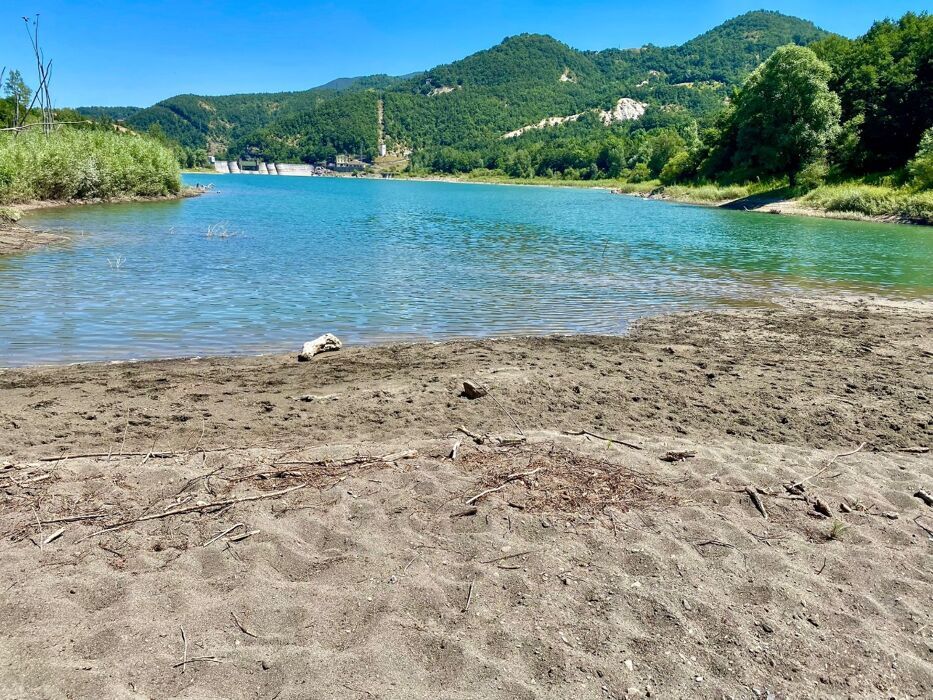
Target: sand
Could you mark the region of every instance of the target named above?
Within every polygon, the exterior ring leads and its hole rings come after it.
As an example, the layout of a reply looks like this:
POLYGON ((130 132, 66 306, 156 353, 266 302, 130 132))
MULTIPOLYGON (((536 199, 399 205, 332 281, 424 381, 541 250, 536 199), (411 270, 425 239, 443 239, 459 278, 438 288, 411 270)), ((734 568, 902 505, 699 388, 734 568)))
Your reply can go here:
POLYGON ((933 694, 933 510, 913 494, 932 490, 933 307, 928 303, 848 300, 788 302, 648 319, 625 337, 525 338, 343 349, 299 364, 292 355, 48 367, 0 371, 0 621, 0 697, 458 698, 787 697, 920 698, 933 694), (488 387, 489 395, 473 401, 458 395, 465 378, 488 387), (745 487, 756 492, 769 518, 757 511, 745 487), (804 480, 802 494, 784 487, 804 480))

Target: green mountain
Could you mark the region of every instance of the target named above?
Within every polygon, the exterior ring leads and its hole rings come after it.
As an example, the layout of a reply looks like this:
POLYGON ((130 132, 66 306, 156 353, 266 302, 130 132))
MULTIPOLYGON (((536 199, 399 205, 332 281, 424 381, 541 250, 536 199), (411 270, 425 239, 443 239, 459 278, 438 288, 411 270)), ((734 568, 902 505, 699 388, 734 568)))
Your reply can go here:
POLYGON ((808 44, 829 35, 809 22, 773 12, 758 11, 739 16, 682 45, 671 47, 646 46, 629 50, 579 51, 545 35, 520 35, 458 61, 410 76, 392 77, 386 75, 339 79, 304 92, 243 94, 218 97, 179 95, 128 116, 126 124, 143 131, 157 124, 166 135, 188 148, 206 148, 215 153, 260 155, 273 160, 318 160, 338 151, 374 156, 380 141, 379 113, 383 115, 381 134, 390 150, 433 150, 450 146, 462 149, 481 148, 497 142, 507 133, 551 117, 573 116, 583 123, 593 123, 599 110, 611 110, 622 97, 632 98, 657 110, 682 110, 702 119, 719 109, 734 86, 779 46, 790 43, 808 44))
POLYGON ((93 119, 108 121, 123 121, 140 112, 143 108, 127 106, 122 107, 120 106, 111 107, 103 106, 92 106, 88 107, 79 107, 75 111, 83 116, 93 119))

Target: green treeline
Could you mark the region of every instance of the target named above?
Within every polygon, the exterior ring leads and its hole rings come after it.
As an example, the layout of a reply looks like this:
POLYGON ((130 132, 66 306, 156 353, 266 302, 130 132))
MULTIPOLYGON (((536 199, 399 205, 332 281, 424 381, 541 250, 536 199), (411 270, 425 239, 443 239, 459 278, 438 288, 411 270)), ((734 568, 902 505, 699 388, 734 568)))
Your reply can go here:
POLYGON ((465 148, 462 142, 420 152, 415 159, 417 167, 449 173, 466 172, 482 167, 515 177, 610 178, 636 182, 658 178, 665 183, 705 180, 736 182, 786 177, 795 182, 801 173, 812 180, 900 170, 900 182, 906 181, 908 163, 917 156, 921 139, 933 120, 933 17, 909 14, 898 22, 878 22, 867 35, 853 41, 833 36, 806 48, 794 45, 779 48, 731 94, 728 105, 711 114, 700 114, 686 106, 671 103, 653 106, 642 119, 607 129, 594 118, 547 129, 532 131, 512 140, 477 141, 474 148, 465 148))
POLYGON ((234 154, 250 157, 258 155, 269 161, 332 162, 338 153, 350 153, 373 159, 378 149, 377 96, 374 91, 348 93, 339 102, 329 96, 317 96, 312 104, 303 110, 277 120, 274 125, 254 131, 233 141, 228 150, 234 154))

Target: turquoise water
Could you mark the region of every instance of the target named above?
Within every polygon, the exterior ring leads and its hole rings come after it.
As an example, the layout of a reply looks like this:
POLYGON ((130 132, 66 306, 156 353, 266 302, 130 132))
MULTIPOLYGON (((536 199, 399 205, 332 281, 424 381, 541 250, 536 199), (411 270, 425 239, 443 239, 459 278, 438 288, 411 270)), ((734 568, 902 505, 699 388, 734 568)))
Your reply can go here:
POLYGON ((633 319, 654 313, 738 303, 768 295, 825 289, 928 297, 933 291, 933 238, 929 229, 772 216, 675 205, 587 190, 345 179, 197 175, 186 181, 216 184, 217 192, 181 202, 89 206, 30 213, 24 224, 81 233, 71 244, 0 260, 0 365, 290 350, 325 331, 351 342, 564 332, 618 333, 633 319), (210 227, 233 235, 207 235, 210 227))

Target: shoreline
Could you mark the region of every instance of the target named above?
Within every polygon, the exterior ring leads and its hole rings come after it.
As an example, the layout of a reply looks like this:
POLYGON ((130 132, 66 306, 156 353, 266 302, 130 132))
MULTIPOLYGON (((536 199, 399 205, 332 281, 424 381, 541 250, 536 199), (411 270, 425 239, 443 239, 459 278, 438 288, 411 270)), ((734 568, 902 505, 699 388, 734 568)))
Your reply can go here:
POLYGON ((210 190, 203 187, 183 186, 179 192, 174 194, 150 196, 124 195, 116 197, 103 199, 59 200, 44 200, 4 205, 5 208, 22 213, 53 208, 84 206, 91 206, 105 204, 112 204, 177 201, 201 196, 210 190))
POLYGON ((111 204, 178 201, 199 196, 207 192, 209 188, 185 187, 179 193, 171 195, 149 196, 123 196, 106 199, 76 200, 46 200, 11 204, 0 206, 0 257, 23 253, 50 246, 69 242, 73 239, 68 234, 41 230, 19 224, 20 218, 24 213, 46 209, 111 204), (1 215, 4 209, 14 213, 14 218, 10 219, 1 215))
MULTIPOLYGON (((469 177, 393 174, 390 178, 374 174, 353 175, 349 174, 334 174, 316 177, 343 179, 384 180, 472 185, 485 185, 609 191, 614 194, 634 197, 647 200, 662 201, 684 205, 765 214, 850 221, 917 226, 923 227, 931 224, 896 216, 870 215, 853 211, 832 211, 806 205, 797 199, 777 199, 761 198, 758 204, 750 202, 750 206, 740 206, 745 199, 756 200, 754 195, 746 198, 703 201, 692 198, 688 195, 676 196, 665 193, 655 194, 651 190, 639 191, 624 191, 617 181, 596 181, 498 178, 469 177)), ((230 173, 197 173, 190 174, 225 175, 230 173)))
POLYGON ((396 176, 390 179, 429 182, 441 182, 453 184, 481 184, 511 186, 588 189, 606 191, 619 195, 630 196, 645 200, 662 201, 684 205, 765 214, 915 226, 929 226, 930 224, 898 216, 869 215, 854 211, 831 211, 808 205, 797 199, 774 199, 752 195, 748 197, 710 201, 704 201, 692 198, 686 193, 681 197, 662 192, 656 195, 653 190, 633 191, 624 191, 617 181, 575 181, 540 181, 536 179, 525 180, 505 178, 460 178, 452 176, 396 176), (749 200, 749 206, 740 206, 744 200, 749 200))
POLYGON ((929 224, 897 216, 875 216, 853 211, 832 211, 809 206, 795 199, 766 200, 748 207, 736 206, 746 198, 721 200, 709 202, 695 200, 687 196, 680 197, 662 193, 658 194, 637 192, 629 192, 613 189, 613 195, 630 196, 646 200, 667 202, 685 205, 762 214, 829 219, 923 227, 929 224))
MULTIPOLYGON (((933 299, 925 297, 890 297, 872 293, 843 292, 816 296, 773 296, 748 298, 734 305, 717 305, 678 311, 660 311, 631 320, 625 329, 617 333, 577 332, 549 333, 507 333, 500 335, 456 335, 437 338, 423 337, 384 337, 378 340, 342 343, 345 350, 392 354, 396 352, 421 348, 490 343, 496 344, 525 343, 595 342, 625 339, 637 331, 640 326, 656 320, 669 320, 673 323, 677 318, 708 314, 741 314, 747 310, 778 309, 799 304, 813 304, 827 308, 867 304, 894 311, 898 310, 913 313, 927 313, 933 318, 933 299)), ((296 357, 300 348, 284 349, 284 343, 270 343, 267 349, 245 350, 241 352, 188 354, 142 357, 110 357, 97 359, 48 361, 26 364, 0 365, 0 378, 7 372, 77 368, 133 366, 152 364, 168 365, 204 362, 236 364, 249 361, 280 360, 296 357)))
POLYGON ((391 179, 430 182, 441 182, 453 184, 480 184, 510 186, 587 189, 611 192, 617 195, 630 196, 645 200, 660 201, 684 205, 753 213, 876 223, 916 226, 931 226, 923 222, 896 216, 875 216, 853 211, 832 211, 809 206, 797 199, 781 199, 757 198, 753 195, 746 198, 703 201, 690 197, 688 193, 682 196, 671 195, 664 192, 656 194, 652 191, 623 191, 617 182, 608 181, 604 184, 592 184, 588 181, 567 181, 543 182, 531 180, 469 178, 421 176, 397 177, 391 179), (748 207, 740 205, 746 199, 751 200, 760 199, 757 203, 750 201, 748 207))
POLYGON ((524 180, 504 178, 460 178, 452 176, 396 176, 389 179, 428 182, 441 182, 453 184, 479 184, 511 186, 585 189, 608 191, 614 194, 634 197, 645 200, 660 201, 699 207, 765 214, 915 226, 931 226, 929 224, 900 216, 870 215, 854 211, 833 211, 807 205, 798 199, 772 199, 753 195, 737 199, 726 199, 711 201, 704 201, 689 197, 689 192, 681 197, 662 192, 656 195, 653 190, 635 191, 624 191, 616 181, 568 181, 539 181, 535 179, 524 180), (744 200, 749 200, 749 206, 740 206, 744 200))
POLYGON ((933 575, 921 565, 933 540, 933 511, 913 494, 933 488, 933 430, 928 411, 933 379, 925 369, 933 352, 933 303, 857 298, 791 299, 776 306, 690 312, 641 320, 624 336, 523 338, 347 348, 298 363, 294 355, 89 364, 0 371, 0 510, 5 546, 0 572, 0 607, 9 623, 0 644, 0 684, 26 696, 114 696, 132 690, 145 696, 218 695, 231 698, 306 695, 309 672, 327 689, 349 684, 377 697, 671 697, 747 695, 749 687, 784 698, 813 695, 925 697, 933 690, 933 632, 925 623, 933 575), (460 395, 467 379, 488 389, 488 396, 472 400, 460 395), (799 496, 785 486, 803 482, 799 496))

